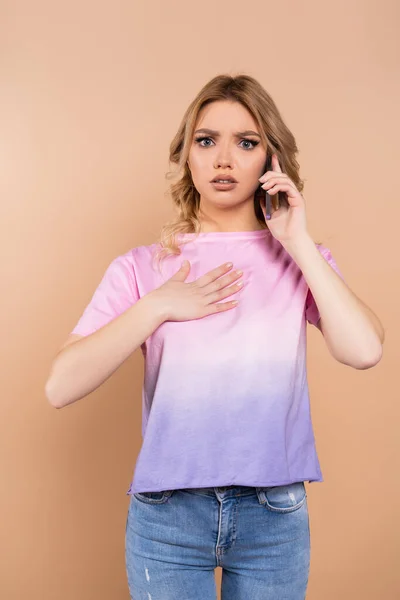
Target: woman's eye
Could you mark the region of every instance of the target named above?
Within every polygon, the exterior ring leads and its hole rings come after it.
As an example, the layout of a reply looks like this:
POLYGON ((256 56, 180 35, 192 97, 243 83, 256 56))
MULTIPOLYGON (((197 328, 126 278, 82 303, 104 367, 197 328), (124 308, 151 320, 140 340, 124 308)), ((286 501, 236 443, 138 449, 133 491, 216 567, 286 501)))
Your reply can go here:
MULTIPOLYGON (((244 147, 244 149, 249 150, 251 150, 257 146, 259 142, 257 141, 250 140, 246 139, 242 139, 241 142, 245 142, 246 144, 250 144, 250 147, 244 147)), ((210 137, 203 137, 199 138, 196 138, 195 141, 198 144, 203 147, 207 147, 207 145, 203 145, 202 142, 210 140, 212 141, 210 137)))
POLYGON ((202 137, 204 138, 198 138, 195 140, 197 144, 198 143, 201 147, 202 146, 201 142, 212 139, 210 138, 202 137))
POLYGON ((248 143, 253 145, 247 149, 250 149, 255 148, 259 142, 258 141, 254 141, 245 139, 241 141, 248 143))

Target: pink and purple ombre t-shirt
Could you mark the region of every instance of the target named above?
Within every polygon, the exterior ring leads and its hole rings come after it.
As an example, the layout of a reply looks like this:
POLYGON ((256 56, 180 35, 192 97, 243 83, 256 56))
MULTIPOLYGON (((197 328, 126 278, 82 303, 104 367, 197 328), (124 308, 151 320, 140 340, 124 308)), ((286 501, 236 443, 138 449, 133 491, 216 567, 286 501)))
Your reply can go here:
MULTIPOLYGON (((233 269, 243 269, 243 289, 222 301, 238 299, 240 303, 234 308, 199 319, 180 322, 166 321, 141 345, 145 363, 142 397, 142 444, 127 494, 172 489, 238 485, 260 487, 282 485, 298 481, 323 481, 313 434, 306 369, 306 321, 316 326, 319 319, 319 311, 300 269, 283 247, 267 230, 181 234, 181 255, 163 259, 161 274, 152 259, 158 244, 135 247, 112 261, 72 333, 87 336, 110 322, 148 293, 161 285, 178 271, 184 258, 191 262, 191 270, 185 282, 190 282, 228 261, 233 262, 233 269)), ((321 245, 316 245, 325 260, 342 276, 329 250, 321 245)))

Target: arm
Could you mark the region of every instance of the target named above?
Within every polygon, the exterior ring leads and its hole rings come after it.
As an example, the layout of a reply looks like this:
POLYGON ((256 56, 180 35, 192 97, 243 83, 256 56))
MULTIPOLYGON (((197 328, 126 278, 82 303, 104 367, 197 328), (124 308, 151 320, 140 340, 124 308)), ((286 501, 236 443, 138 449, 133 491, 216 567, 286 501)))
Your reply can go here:
POLYGON ((384 339, 384 330, 378 318, 369 307, 364 304, 350 289, 324 258, 309 235, 305 234, 295 242, 284 244, 285 248, 300 268, 318 307, 321 317, 318 326, 323 335, 329 350, 337 361, 357 369, 365 369, 376 365, 382 357, 382 346, 384 339))
POLYGON ((159 305, 152 294, 147 294, 115 319, 91 334, 68 346, 57 354, 53 362, 50 375, 45 386, 46 396, 52 406, 59 408, 69 405, 89 394, 97 388, 114 373, 117 369, 164 321, 159 305))

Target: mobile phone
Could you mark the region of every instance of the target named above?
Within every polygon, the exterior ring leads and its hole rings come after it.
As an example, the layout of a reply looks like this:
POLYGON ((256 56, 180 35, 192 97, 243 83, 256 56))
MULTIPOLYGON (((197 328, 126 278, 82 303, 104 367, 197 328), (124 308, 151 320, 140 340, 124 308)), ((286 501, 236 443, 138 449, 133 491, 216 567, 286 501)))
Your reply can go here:
MULTIPOLYGON (((258 190, 262 189, 263 194, 265 191, 265 209, 267 221, 271 218, 272 213, 271 208, 272 203, 270 194, 260 186, 263 185, 260 183, 258 190)), ((284 192, 277 192, 277 198, 274 203, 274 208, 277 209, 282 205, 286 207, 289 206, 284 192)), ((266 161, 264 168, 264 173, 268 171, 268 170, 272 170, 272 155, 268 155, 266 161)))
MULTIPOLYGON (((272 212, 271 209, 271 197, 268 192, 268 191, 263 189, 261 182, 258 189, 265 193, 265 206, 266 218, 268 221, 271 217, 272 212)), ((269 170, 271 169, 271 156, 267 156, 266 162, 264 166, 263 174, 269 170)))

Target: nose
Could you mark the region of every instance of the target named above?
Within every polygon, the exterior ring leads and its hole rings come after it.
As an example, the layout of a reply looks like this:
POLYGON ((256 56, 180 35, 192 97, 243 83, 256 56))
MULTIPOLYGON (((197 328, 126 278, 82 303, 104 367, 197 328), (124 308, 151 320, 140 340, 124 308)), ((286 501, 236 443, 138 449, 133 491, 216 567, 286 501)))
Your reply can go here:
POLYGON ((214 166, 216 169, 221 168, 225 169, 227 167, 231 167, 233 166, 233 162, 230 150, 229 149, 228 145, 224 146, 221 143, 220 148, 220 150, 218 154, 215 158, 214 166))
POLYGON ((215 160, 214 165, 215 169, 221 168, 224 169, 228 167, 232 167, 232 160, 228 157, 219 155, 215 160))

